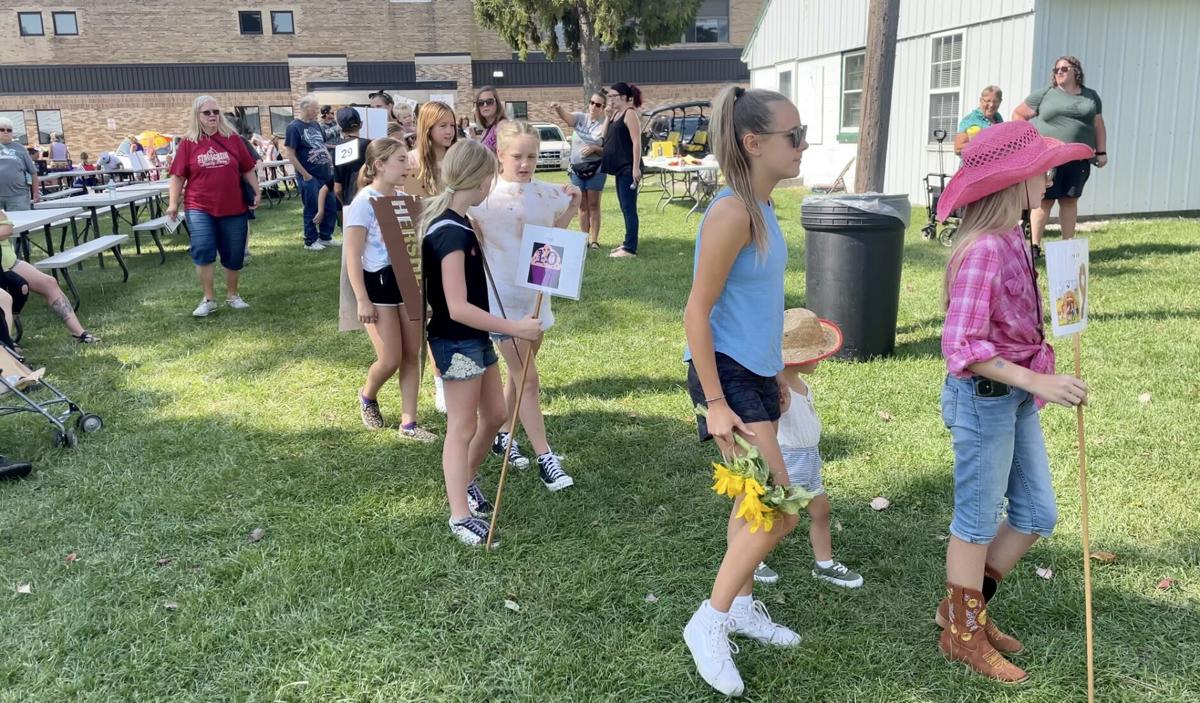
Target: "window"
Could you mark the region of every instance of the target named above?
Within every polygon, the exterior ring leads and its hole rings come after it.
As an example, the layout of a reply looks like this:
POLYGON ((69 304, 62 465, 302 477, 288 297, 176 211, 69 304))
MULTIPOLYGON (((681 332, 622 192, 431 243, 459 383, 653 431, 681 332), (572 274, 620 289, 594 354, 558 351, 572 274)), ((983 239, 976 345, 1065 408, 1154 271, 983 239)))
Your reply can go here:
POLYGON ((778 75, 778 92, 787 97, 789 101, 792 100, 792 73, 789 69, 788 71, 780 71, 778 75))
POLYGON ((293 108, 290 106, 276 106, 269 108, 270 121, 271 125, 271 134, 285 135, 288 126, 294 118, 293 108))
POLYGON ((271 11, 271 16, 272 30, 273 34, 295 34, 293 13, 290 11, 271 11))
POLYGON ((949 135, 954 133, 960 117, 961 77, 963 46, 963 35, 961 34, 933 37, 932 44, 930 83, 928 140, 931 144, 936 141, 933 135, 936 130, 945 130, 949 135))
POLYGON ((24 113, 18 110, 16 111, 0 111, 0 118, 5 118, 12 122, 13 126, 13 135, 14 141, 24 145, 28 145, 28 138, 26 130, 24 113))
POLYGON ((75 12, 53 12, 52 16, 55 34, 59 36, 74 36, 79 34, 77 18, 75 12))
POLYGON ((262 15, 261 11, 241 11, 238 13, 240 33, 244 35, 259 35, 263 34, 262 15))
POLYGON ((865 70, 865 51, 859 51, 844 54, 842 58, 842 87, 840 132, 857 132, 861 121, 861 106, 864 70, 865 70))
POLYGON ((61 111, 57 110, 36 110, 35 113, 38 132, 38 144, 47 144, 51 142, 50 134, 54 133, 63 134, 61 111))
POLYGON ((233 108, 232 115, 227 115, 239 134, 248 137, 260 132, 261 128, 259 113, 259 108, 256 106, 241 106, 233 108))
POLYGON ((508 118, 514 120, 526 120, 528 117, 527 101, 519 101, 515 102, 505 102, 505 113, 508 118))
POLYGON ((44 36, 43 20, 40 12, 22 12, 18 14, 19 27, 21 36, 44 36))
POLYGON ((681 41, 688 43, 729 43, 729 0, 703 0, 698 9, 693 26, 686 31, 681 41))

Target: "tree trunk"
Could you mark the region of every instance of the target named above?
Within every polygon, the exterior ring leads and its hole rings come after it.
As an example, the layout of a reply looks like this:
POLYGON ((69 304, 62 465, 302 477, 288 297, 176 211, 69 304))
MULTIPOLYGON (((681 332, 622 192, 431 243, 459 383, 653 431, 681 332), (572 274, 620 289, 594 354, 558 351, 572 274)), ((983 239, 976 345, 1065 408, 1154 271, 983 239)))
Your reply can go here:
POLYGON ((602 89, 602 78, 600 62, 600 42, 596 35, 595 28, 585 3, 581 2, 576 5, 579 19, 580 41, 580 55, 579 60, 582 77, 583 98, 585 102, 590 98, 592 93, 602 89))
POLYGON ((899 0, 870 0, 862 98, 862 115, 859 134, 855 187, 856 192, 882 192, 884 180, 895 57, 895 48, 897 39, 899 0))

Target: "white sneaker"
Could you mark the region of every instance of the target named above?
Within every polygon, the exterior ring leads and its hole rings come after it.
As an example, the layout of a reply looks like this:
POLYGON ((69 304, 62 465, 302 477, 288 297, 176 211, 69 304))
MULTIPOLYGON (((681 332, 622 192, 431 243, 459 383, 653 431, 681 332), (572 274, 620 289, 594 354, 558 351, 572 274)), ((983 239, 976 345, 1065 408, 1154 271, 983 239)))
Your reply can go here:
POLYGON ((444 390, 443 379, 438 376, 434 376, 435 392, 435 408, 439 413, 446 414, 447 411, 444 390))
POLYGON ((206 317, 219 309, 217 301, 205 298, 201 302, 195 309, 192 314, 195 317, 206 317))
POLYGON ((226 304, 230 307, 239 310, 247 309, 250 307, 240 295, 235 295, 226 299, 226 304))
POLYGON ((683 630, 685 642, 690 650, 699 675, 714 689, 727 696, 741 696, 744 691, 744 684, 731 655, 738 651, 737 646, 727 638, 734 623, 731 614, 720 613, 711 606, 710 601, 704 600, 683 630))
POLYGON ((761 601, 755 600, 749 603, 735 599, 729 614, 732 621, 731 633, 748 637, 764 644, 786 647, 799 646, 801 639, 799 635, 785 626, 773 622, 766 607, 761 601))
POLYGON ((331 239, 327 240, 317 240, 325 247, 341 247, 343 243, 339 240, 335 239, 331 239))
POLYGON ((311 251, 322 251, 326 248, 319 240, 304 246, 305 249, 311 251))

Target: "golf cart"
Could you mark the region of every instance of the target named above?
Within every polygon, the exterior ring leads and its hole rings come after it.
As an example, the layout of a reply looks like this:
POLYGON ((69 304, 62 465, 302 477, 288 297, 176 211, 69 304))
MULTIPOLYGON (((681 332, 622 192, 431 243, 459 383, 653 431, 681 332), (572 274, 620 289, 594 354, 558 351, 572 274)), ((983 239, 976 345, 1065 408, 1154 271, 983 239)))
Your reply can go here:
POLYGON ((641 115, 643 155, 649 153, 652 142, 669 141, 675 143, 679 154, 702 158, 710 152, 708 128, 710 118, 707 113, 711 110, 711 101, 705 100, 668 105, 643 111, 641 115))

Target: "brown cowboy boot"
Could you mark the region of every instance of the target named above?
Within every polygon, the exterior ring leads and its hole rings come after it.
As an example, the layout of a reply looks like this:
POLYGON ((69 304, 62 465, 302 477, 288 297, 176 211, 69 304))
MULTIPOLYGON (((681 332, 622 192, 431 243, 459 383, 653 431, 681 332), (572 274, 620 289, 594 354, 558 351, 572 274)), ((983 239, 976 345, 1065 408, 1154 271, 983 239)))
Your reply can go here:
MULTIPOLYGON (((1023 642, 999 629, 989 614, 985 629, 989 641, 995 649, 1004 654, 1011 655, 1018 655, 1024 652, 1023 642)), ((939 604, 935 617, 935 621, 939 628, 945 629, 949 621, 948 612, 948 598, 944 598, 939 604)), ((997 587, 1003 577, 990 567, 985 567, 985 577, 993 580, 997 587)), ((985 605, 992 600, 985 595, 985 605)))
POLYGON ((1007 660, 989 643, 985 630, 988 620, 987 612, 982 592, 947 583, 948 596, 947 603, 949 626, 941 632, 938 645, 939 649, 947 659, 964 663, 978 673, 1003 684, 1015 684, 1023 682, 1029 677, 1024 671, 1007 660))

